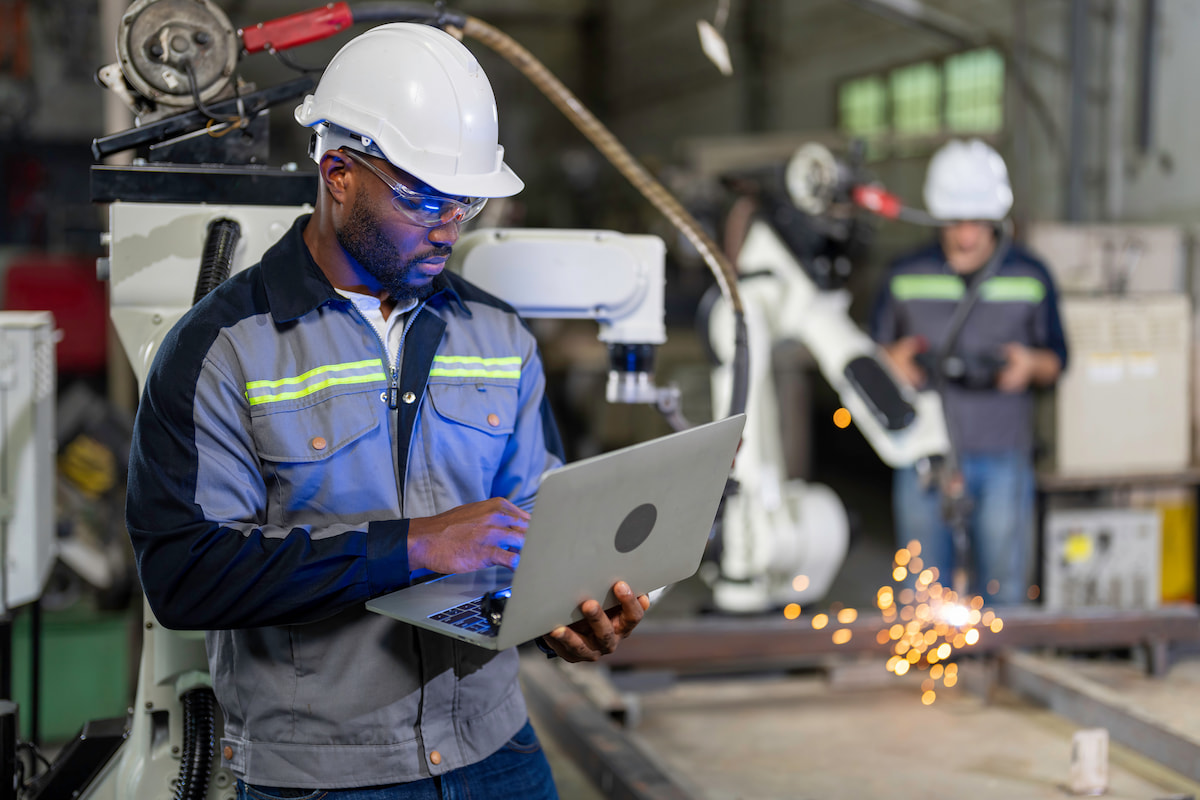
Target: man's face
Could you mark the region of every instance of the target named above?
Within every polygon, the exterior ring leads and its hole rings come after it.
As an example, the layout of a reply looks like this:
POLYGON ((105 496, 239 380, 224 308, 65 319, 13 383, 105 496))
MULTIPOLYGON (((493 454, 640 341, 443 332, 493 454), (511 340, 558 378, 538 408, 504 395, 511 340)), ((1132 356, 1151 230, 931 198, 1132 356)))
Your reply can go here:
POLYGON ((993 223, 982 221, 959 221, 942 228, 941 233, 943 248, 949 264, 956 272, 963 274, 976 271, 988 261, 997 246, 993 223))
POLYGON ((441 272, 458 235, 458 224, 453 222, 436 228, 425 228, 411 224, 391 207, 391 191, 363 169, 345 221, 336 231, 337 242, 397 303, 403 305, 414 299, 421 299, 432 293, 432 279, 441 272))

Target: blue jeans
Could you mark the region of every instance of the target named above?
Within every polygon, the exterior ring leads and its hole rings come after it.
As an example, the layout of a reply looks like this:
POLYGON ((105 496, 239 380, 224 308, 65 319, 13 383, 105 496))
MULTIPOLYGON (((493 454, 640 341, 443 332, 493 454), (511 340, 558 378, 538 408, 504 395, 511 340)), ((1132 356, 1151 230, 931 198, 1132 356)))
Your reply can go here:
POLYGON ((527 724, 497 752, 482 761, 439 776, 411 783, 342 790, 322 790, 255 786, 237 782, 237 800, 557 800, 557 794, 548 762, 531 724, 527 724))
MULTIPOLYGON (((972 503, 967 527, 971 551, 971 592, 994 604, 1019 604, 1025 599, 1028 588, 1029 553, 1032 546, 1034 526, 1034 470, 1029 456, 1017 453, 964 455, 961 460, 966 492, 972 503)), ((915 469, 909 468, 895 471, 893 493, 897 540, 900 547, 915 539, 921 543, 921 558, 926 567, 936 567, 943 587, 951 585, 955 556, 951 529, 943 518, 940 495, 936 486, 926 489, 921 486, 915 469)))

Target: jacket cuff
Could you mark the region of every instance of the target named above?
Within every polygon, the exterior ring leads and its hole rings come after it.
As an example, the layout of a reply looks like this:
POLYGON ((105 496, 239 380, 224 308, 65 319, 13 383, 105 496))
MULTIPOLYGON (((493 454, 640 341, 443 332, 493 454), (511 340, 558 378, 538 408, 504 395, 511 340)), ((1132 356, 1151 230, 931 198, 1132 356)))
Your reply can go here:
POLYGON ((366 553, 367 557, 367 575, 369 592, 372 597, 401 588, 409 583, 409 561, 407 547, 409 523, 407 519, 393 520, 373 521, 368 524, 366 553))
POLYGON ((533 640, 533 642, 538 650, 545 654, 548 659, 553 659, 559 657, 556 651, 551 648, 542 636, 540 636, 533 640))

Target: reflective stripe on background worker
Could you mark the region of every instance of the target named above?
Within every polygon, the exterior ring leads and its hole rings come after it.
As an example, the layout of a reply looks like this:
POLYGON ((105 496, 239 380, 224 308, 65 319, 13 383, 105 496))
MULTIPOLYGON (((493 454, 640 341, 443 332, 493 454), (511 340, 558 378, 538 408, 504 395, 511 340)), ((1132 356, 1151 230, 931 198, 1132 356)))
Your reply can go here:
MULTIPOLYGON (((544 396, 544 375, 535 340, 512 308, 443 269, 462 222, 477 214, 487 198, 514 195, 523 185, 502 159, 493 91, 477 61, 460 41, 430 26, 391 23, 371 30, 344 45, 295 117, 313 131, 320 186, 312 217, 304 217, 252 267, 213 290, 179 322, 158 352, 139 408, 131 455, 127 517, 142 583, 154 614, 169 628, 205 629, 213 687, 224 713, 223 760, 239 779, 239 797, 422 798, 454 797, 555 798, 554 784, 518 687, 516 651, 487 651, 365 611, 363 601, 406 585, 421 572, 449 573, 516 564, 541 473, 562 463, 562 448, 544 396), (482 376, 462 364, 502 365, 482 376)), ((545 636, 541 646, 568 660, 593 660, 614 649, 641 619, 647 600, 616 584, 620 608, 606 614, 594 599, 583 603, 584 620, 545 636)))
MULTIPOLYGON (((957 449, 970 510, 967 526, 971 557, 971 592, 997 604, 1016 604, 1026 599, 1034 521, 1034 388, 1051 387, 1067 364, 1067 351, 1054 284, 1046 267, 1025 249, 1011 244, 990 276, 981 273, 1001 243, 1000 226, 1011 209, 1013 197, 1002 156, 984 142, 951 140, 933 155, 923 191, 929 214, 946 222, 936 243, 892 262, 871 317, 871 334, 884 348, 898 375, 919 389, 931 386, 935 354, 941 353, 956 309, 975 283, 984 278, 953 350, 964 370, 944 382, 944 407, 957 449)), ((921 543, 921 558, 926 565, 937 568, 941 583, 948 586, 955 562, 952 532, 945 520, 939 490, 913 468, 896 470, 893 495, 897 540, 900 547, 915 539, 921 543)))

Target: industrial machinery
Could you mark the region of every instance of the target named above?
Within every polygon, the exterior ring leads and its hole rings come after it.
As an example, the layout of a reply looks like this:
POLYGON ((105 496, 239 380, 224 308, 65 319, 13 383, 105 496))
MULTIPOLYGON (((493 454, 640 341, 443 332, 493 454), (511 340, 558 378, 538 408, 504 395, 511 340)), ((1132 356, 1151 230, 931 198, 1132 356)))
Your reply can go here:
MULTIPOLYGON (((844 287, 862 222, 855 218, 855 205, 886 216, 918 219, 895 198, 862 178, 852 161, 839 162, 825 147, 809 143, 798 150, 784 169, 734 176, 727 182, 734 191, 755 197, 759 212, 749 226, 737 255, 739 288, 745 307, 751 354, 747 429, 733 474, 741 490, 727 499, 721 526, 720 570, 713 583, 714 601, 719 610, 750 613, 823 598, 844 560, 849 538, 847 515, 839 499, 829 487, 788 477, 780 431, 780 416, 770 357, 774 343, 793 339, 803 343, 870 445, 883 461, 894 468, 944 454, 949 444, 940 398, 936 390, 915 391, 894 376, 877 345, 849 318, 850 294, 844 287)), ((728 304, 714 295, 703 319, 717 363, 712 379, 716 409, 719 414, 731 379, 728 304)))

